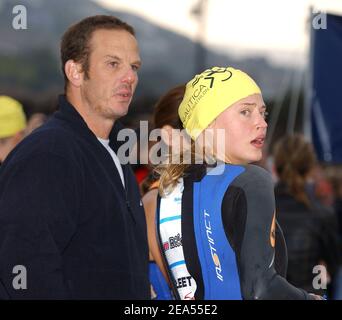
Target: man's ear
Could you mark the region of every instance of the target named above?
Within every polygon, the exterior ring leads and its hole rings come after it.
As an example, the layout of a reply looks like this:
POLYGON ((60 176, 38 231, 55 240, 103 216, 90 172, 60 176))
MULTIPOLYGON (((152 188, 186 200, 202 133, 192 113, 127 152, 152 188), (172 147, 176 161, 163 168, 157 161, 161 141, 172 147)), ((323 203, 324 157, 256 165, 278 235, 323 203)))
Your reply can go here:
POLYGON ((73 60, 68 60, 65 64, 64 68, 65 72, 66 75, 71 85, 73 85, 76 87, 80 87, 83 81, 83 76, 82 67, 80 63, 77 63, 73 60))

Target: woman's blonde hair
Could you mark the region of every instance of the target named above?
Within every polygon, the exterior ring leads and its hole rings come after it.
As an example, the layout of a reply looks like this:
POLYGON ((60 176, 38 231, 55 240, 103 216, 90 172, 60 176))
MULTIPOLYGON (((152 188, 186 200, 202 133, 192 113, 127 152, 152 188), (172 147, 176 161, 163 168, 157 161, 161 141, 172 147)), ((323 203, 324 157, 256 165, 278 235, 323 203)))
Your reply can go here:
POLYGON ((160 196, 164 196, 171 192, 176 186, 180 179, 186 175, 186 172, 189 167, 195 164, 208 164, 213 165, 217 163, 217 159, 214 148, 211 144, 206 145, 204 142, 206 133, 211 131, 206 130, 195 140, 191 139, 187 133, 185 138, 189 139, 190 143, 186 148, 180 150, 180 154, 177 154, 175 158, 181 160, 177 163, 172 163, 171 159, 172 160, 175 155, 169 154, 167 158, 168 160, 166 163, 158 165, 154 170, 160 175, 159 192, 160 196))
MULTIPOLYGON (((168 162, 163 164, 158 165, 154 170, 159 174, 160 178, 159 189, 159 195, 164 196, 171 192, 176 186, 179 181, 179 179, 183 177, 186 171, 191 165, 185 161, 186 155, 181 150, 179 157, 181 163, 173 163, 169 160, 171 160, 171 155, 168 155, 168 162)), ((191 145, 190 149, 185 152, 190 152, 191 162, 192 163, 195 156, 195 151, 194 153, 195 146, 195 142, 191 139, 191 145)))

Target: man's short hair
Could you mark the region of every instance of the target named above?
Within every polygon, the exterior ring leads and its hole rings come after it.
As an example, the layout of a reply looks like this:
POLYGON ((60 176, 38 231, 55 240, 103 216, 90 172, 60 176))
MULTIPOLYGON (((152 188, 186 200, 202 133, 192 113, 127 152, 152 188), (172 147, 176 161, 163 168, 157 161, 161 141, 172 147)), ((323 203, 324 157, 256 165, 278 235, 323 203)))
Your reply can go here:
POLYGON ((61 54, 62 71, 65 79, 65 91, 67 87, 68 79, 64 71, 65 63, 70 59, 81 64, 86 79, 89 78, 88 72, 89 70, 89 58, 91 51, 89 43, 93 32, 100 29, 106 29, 125 30, 134 36, 136 35, 133 27, 117 18, 109 15, 95 15, 84 19, 68 28, 62 37, 60 50, 61 54))

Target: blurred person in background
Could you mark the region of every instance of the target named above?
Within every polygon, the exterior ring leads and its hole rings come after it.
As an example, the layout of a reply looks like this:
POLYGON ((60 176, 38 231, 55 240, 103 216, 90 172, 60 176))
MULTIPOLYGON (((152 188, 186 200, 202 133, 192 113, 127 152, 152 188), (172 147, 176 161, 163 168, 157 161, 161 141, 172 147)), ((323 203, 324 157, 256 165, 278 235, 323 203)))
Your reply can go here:
POLYGON ((319 201, 319 202, 325 206, 333 208, 334 204, 334 193, 333 186, 327 175, 326 171, 325 166, 318 163, 317 162, 313 170, 310 178, 310 182, 309 186, 311 186, 311 191, 319 201))
POLYGON ((138 70, 141 63, 138 45, 133 27, 113 16, 98 15, 86 18, 70 27, 63 35, 61 43, 61 55, 62 69, 65 81, 65 94, 59 97, 59 110, 44 124, 24 139, 5 161, 0 172, 0 298, 7 299, 151 299, 148 275, 148 247, 146 221, 140 194, 132 169, 129 165, 121 165, 116 153, 121 144, 116 138, 122 126, 118 120, 127 113, 138 82, 138 70), (22 291, 12 284, 16 276, 13 272, 18 264, 25 268, 27 281, 22 291))
MULTIPOLYGON (((146 217, 148 234, 148 238, 150 254, 150 279, 154 294, 155 294, 154 299, 171 299, 171 295, 169 287, 166 281, 169 282, 166 270, 163 264, 161 253, 158 246, 156 234, 156 226, 155 219, 159 182, 159 177, 157 173, 152 170, 147 177, 142 183, 141 189, 144 195, 142 199, 144 206, 146 217)), ((180 85, 170 90, 156 103, 153 118, 153 129, 162 129, 162 143, 166 144, 169 150, 165 156, 171 153, 172 135, 172 129, 182 130, 182 124, 178 115, 178 107, 184 97, 185 85, 180 85)), ((174 137, 176 133, 174 130, 174 137)))
POLYGON ((0 165, 5 159, 8 155, 25 136, 25 132, 27 125, 25 113, 24 113, 22 104, 16 100, 8 96, 0 96, 0 165))
MULTIPOLYGON (((301 287, 310 292, 322 295, 327 293, 327 283, 333 284, 340 262, 339 240, 337 234, 337 221, 334 212, 323 205, 315 195, 312 177, 316 166, 316 157, 312 145, 300 135, 292 135, 281 138, 274 147, 274 168, 279 180, 275 186, 276 210, 279 224, 283 230, 288 250, 288 265, 287 280, 294 285, 301 287), (314 278, 318 275, 312 270, 319 265, 326 267, 328 277, 322 272, 321 287, 315 287, 314 278)), ((331 285, 328 295, 331 299, 333 287, 331 285)))
MULTIPOLYGON (((342 164, 334 164, 333 165, 329 165, 325 167, 326 176, 331 184, 333 192, 333 207, 335 211, 338 221, 339 232, 340 250, 342 253, 342 164)), ((335 280, 334 285, 334 298, 337 300, 342 300, 342 266, 341 264, 335 280)))
POLYGON ((333 206, 335 210, 338 219, 339 225, 339 235, 342 240, 342 165, 335 164, 335 165, 328 166, 325 170, 326 172, 327 177, 329 180, 332 186, 333 194, 333 206))
POLYGON ((37 113, 33 113, 29 118, 27 122, 27 126, 25 130, 25 136, 27 136, 33 132, 33 131, 41 126, 46 122, 48 118, 44 113, 36 112, 37 113))

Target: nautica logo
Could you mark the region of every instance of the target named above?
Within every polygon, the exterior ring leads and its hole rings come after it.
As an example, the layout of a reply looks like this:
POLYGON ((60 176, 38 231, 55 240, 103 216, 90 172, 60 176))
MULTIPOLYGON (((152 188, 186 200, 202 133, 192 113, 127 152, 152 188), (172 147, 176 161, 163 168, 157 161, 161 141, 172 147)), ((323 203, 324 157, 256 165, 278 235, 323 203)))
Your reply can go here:
POLYGON ((212 237, 212 230, 210 222, 210 215, 204 209, 204 219, 206 230, 206 234, 209 244, 211 254, 213 261, 215 265, 216 274, 217 278, 221 281, 223 281, 222 270, 219 258, 216 252, 217 251, 214 246, 215 246, 215 243, 212 237))
POLYGON ((187 122, 191 115, 192 111, 202 97, 208 92, 209 88, 208 88, 204 85, 199 85, 199 88, 195 89, 192 95, 189 99, 187 103, 186 107, 182 121, 185 122, 187 122))

